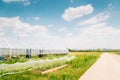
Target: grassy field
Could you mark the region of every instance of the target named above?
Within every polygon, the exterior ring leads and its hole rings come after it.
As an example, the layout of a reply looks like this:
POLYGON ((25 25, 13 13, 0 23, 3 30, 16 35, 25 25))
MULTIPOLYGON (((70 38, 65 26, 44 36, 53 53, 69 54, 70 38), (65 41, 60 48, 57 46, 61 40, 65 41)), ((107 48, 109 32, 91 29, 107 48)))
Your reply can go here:
POLYGON ((1 77, 0 76, 0 80, 78 80, 83 73, 92 65, 95 63, 95 62, 99 57, 101 53, 95 52, 72 52, 68 55, 75 55, 76 57, 74 60, 66 62, 67 65, 68 63, 68 66, 60 70, 59 70, 46 74, 43 75, 41 74, 39 69, 37 69, 30 71, 25 71, 24 73, 20 73, 16 74, 8 75, 1 77))

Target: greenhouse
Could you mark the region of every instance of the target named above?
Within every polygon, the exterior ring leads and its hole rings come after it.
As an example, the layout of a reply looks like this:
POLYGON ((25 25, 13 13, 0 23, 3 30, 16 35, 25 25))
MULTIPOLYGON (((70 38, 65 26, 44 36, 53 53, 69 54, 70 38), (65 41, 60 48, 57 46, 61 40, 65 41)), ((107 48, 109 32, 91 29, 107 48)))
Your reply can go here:
POLYGON ((0 57, 6 56, 11 57, 16 57, 22 55, 23 55, 29 58, 32 56, 37 56, 41 57, 43 55, 58 54, 68 54, 69 53, 68 49, 59 49, 51 48, 49 49, 45 48, 41 48, 41 45, 40 48, 27 47, 30 45, 25 46, 25 43, 22 42, 18 40, 17 42, 17 40, 15 41, 10 42, 6 40, 2 40, 4 41, 1 41, 0 46, 0 57), (19 44, 19 46, 14 45, 16 44, 19 44))

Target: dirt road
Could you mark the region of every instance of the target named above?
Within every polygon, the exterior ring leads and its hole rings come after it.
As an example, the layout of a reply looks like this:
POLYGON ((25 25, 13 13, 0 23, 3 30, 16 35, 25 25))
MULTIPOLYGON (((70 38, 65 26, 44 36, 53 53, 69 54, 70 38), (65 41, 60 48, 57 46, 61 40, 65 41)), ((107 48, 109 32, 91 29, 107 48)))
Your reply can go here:
POLYGON ((79 80, 120 80, 120 56, 112 54, 107 53, 103 53, 96 63, 89 69, 87 70, 79 80))

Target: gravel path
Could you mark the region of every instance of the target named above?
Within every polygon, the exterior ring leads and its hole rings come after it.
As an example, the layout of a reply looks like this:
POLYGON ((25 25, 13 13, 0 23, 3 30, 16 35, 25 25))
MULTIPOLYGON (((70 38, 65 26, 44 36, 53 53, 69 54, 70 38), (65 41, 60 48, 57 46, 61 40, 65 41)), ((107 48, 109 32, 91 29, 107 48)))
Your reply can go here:
POLYGON ((89 69, 84 73, 84 75, 78 80, 120 80, 120 56, 112 54, 107 53, 103 53, 96 63, 89 69))

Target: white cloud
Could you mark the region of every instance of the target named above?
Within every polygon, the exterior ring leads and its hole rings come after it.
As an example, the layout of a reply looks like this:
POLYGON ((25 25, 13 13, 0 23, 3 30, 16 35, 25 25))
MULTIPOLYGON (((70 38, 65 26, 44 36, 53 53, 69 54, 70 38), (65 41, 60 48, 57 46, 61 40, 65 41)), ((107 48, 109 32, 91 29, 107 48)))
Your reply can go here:
POLYGON ((92 17, 91 18, 81 22, 80 21, 78 25, 85 25, 94 24, 107 20, 110 16, 110 14, 109 13, 105 11, 106 12, 102 12, 92 17))
POLYGON ((34 17, 34 20, 39 21, 39 17, 34 17))
POLYGON ((24 6, 26 6, 30 5, 30 1, 28 0, 2 0, 3 2, 8 3, 15 2, 19 2, 24 4, 24 6))
POLYGON ((0 30, 0 36, 4 35, 3 29, 1 27, 0 30))
MULTIPOLYGON (((45 26, 39 25, 32 25, 28 23, 24 22, 20 20, 20 17, 7 18, 5 17, 0 17, 0 31, 4 32, 4 33, 8 34, 7 31, 8 31, 15 34, 16 36, 16 34, 20 36, 26 37, 18 41, 17 40, 15 37, 10 36, 7 39, 13 47, 20 47, 24 48, 26 46, 28 48, 36 48, 40 49, 49 48, 53 48, 57 49, 64 48, 74 48, 81 49, 85 48, 85 49, 89 48, 93 49, 94 48, 119 48, 120 46, 120 42, 119 44, 120 39, 119 34, 120 36, 120 29, 115 28, 111 26, 107 25, 107 23, 103 22, 95 24, 93 24, 89 26, 83 27, 78 30, 77 31, 78 34, 76 34, 76 31, 66 31, 67 29, 67 27, 63 27, 60 29, 59 30, 66 33, 63 33, 66 35, 62 36, 62 37, 57 34, 56 37, 54 34, 54 36, 48 33, 49 32, 47 28, 45 26)), ((4 39, 0 37, 0 40, 4 39)), ((4 36, 5 38, 5 35, 4 36)))
POLYGON ((71 7, 70 7, 67 9, 65 11, 62 16, 63 19, 67 21, 71 21, 75 19, 79 18, 92 13, 94 9, 92 5, 90 4, 88 4, 88 5, 76 7, 77 8, 71 7))
POLYGON ((74 35, 72 33, 68 33, 67 32, 66 37, 70 37, 74 35))
POLYGON ((0 31, 0 36, 3 36, 4 34, 4 32, 2 31, 0 31))
POLYGON ((28 37, 28 34, 24 33, 22 33, 18 32, 17 34, 16 32, 16 36, 20 37, 18 38, 24 37, 28 37))
POLYGON ((39 25, 30 25, 29 23, 23 22, 20 20, 20 17, 14 17, 10 18, 0 17, 0 29, 1 29, 7 32, 7 31, 11 32, 10 31, 14 33, 25 33, 31 35, 38 35, 38 33, 41 34, 46 34, 47 32, 47 28, 43 26, 39 25))
POLYGON ((67 32, 66 27, 61 27, 63 28, 59 28, 58 31, 61 32, 67 32))
POLYGON ((68 36, 60 38, 60 40, 63 40, 64 47, 78 49, 86 49, 91 48, 89 49, 98 48, 119 48, 120 46, 120 42, 119 44, 120 37, 118 37, 120 34, 120 29, 115 28, 106 24, 107 23, 102 22, 102 23, 95 24, 90 26, 79 28, 81 29, 77 30, 78 34, 74 35, 76 34, 74 33, 68 37, 68 36))
POLYGON ((86 27, 82 29, 81 28, 81 33, 85 35, 89 35, 100 36, 109 36, 116 35, 120 34, 120 29, 117 29, 107 25, 106 23, 102 22, 103 23, 94 24, 90 26, 86 27))

